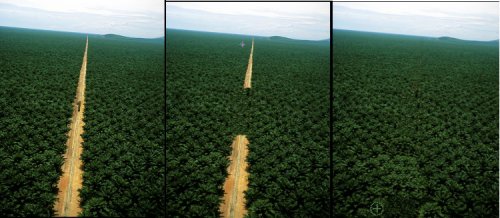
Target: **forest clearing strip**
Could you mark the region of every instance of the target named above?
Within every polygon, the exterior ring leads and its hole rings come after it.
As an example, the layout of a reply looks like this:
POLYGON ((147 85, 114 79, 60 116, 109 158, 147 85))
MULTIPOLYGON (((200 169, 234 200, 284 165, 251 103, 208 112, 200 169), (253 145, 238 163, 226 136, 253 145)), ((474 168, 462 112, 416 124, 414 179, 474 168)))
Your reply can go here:
POLYGON ((252 75, 253 59, 254 41, 252 38, 252 44, 251 51, 249 59, 249 61, 245 77, 244 84, 244 89, 251 88, 251 79, 252 75))
POLYGON ((67 216, 76 217, 81 211, 80 205, 79 190, 82 186, 82 172, 81 167, 82 163, 80 157, 83 149, 82 148, 83 139, 81 136, 84 124, 83 117, 85 98, 85 85, 87 61, 88 37, 87 35, 86 43, 80 75, 75 99, 73 105, 73 110, 70 127, 70 130, 68 134, 67 147, 66 153, 64 155, 65 162, 62 166, 63 173, 58 184, 58 193, 54 209, 56 216, 67 216))
POLYGON ((230 165, 228 168, 228 176, 224 184, 224 200, 222 204, 220 209, 222 213, 222 217, 226 217, 231 218, 238 217, 236 218, 244 217, 246 213, 244 193, 247 189, 248 183, 248 174, 246 170, 247 166, 246 158, 248 154, 248 146, 249 142, 245 135, 237 135, 232 144, 232 153, 230 157, 230 165))

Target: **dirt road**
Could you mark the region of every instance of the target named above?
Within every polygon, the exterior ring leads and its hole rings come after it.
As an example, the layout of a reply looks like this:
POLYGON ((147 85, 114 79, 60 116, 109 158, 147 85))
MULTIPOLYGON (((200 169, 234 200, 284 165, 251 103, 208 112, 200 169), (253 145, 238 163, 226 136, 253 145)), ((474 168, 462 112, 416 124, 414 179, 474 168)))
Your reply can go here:
POLYGON ((83 132, 83 117, 85 98, 85 85, 87 61, 88 37, 87 35, 85 50, 75 99, 73 105, 73 110, 70 127, 70 130, 68 134, 67 147, 66 153, 64 155, 65 161, 62 167, 63 173, 59 181, 58 186, 59 191, 58 194, 54 209, 56 216, 67 216, 76 217, 81 211, 80 205, 79 190, 82 186, 82 172, 81 167, 82 163, 80 158, 82 151, 82 144, 83 140, 81 136, 83 132))
POLYGON ((228 169, 228 176, 224 184, 224 201, 220 208, 223 217, 232 218, 241 218, 246 214, 244 193, 243 192, 247 190, 248 182, 248 174, 246 170, 247 166, 246 158, 248 153, 247 145, 250 144, 245 135, 237 135, 233 142, 232 147, 232 153, 230 157, 231 164, 228 169))
POLYGON ((251 81, 252 73, 253 59, 254 41, 252 38, 252 44, 251 51, 249 59, 249 61, 245 77, 244 84, 244 89, 251 88, 251 81))

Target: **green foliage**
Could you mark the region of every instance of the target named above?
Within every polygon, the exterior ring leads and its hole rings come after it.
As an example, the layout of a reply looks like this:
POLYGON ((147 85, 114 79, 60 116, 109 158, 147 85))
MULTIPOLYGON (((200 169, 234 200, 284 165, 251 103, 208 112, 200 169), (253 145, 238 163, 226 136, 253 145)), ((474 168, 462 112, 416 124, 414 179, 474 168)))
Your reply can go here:
POLYGON ((328 161, 328 132, 329 44, 289 40, 279 41, 256 37, 255 42, 252 89, 243 91, 243 84, 250 51, 251 38, 247 36, 196 32, 167 29, 167 208, 167 215, 174 217, 218 217, 223 190, 222 186, 226 177, 232 140, 238 134, 246 134, 249 140, 249 188, 246 192, 248 217, 281 217, 328 216, 328 182, 329 178, 328 161), (248 44, 243 48, 238 46, 242 39, 248 44))
POLYGON ((89 42, 84 122, 84 138, 82 159, 84 163, 83 187, 81 193, 83 212, 84 216, 155 217, 164 215, 164 127, 163 119, 164 115, 164 69, 163 44, 155 40, 110 38, 101 36, 89 36, 89 42))
POLYGON ((78 76, 81 64, 85 39, 83 35, 46 31, 40 31, 1 27, 0 32, 0 158, 0 216, 53 216, 53 205, 57 192, 57 184, 61 171, 61 166, 63 162, 62 154, 65 152, 69 120, 72 108, 71 104, 74 98, 78 76))
POLYGON ((347 217, 369 216, 370 204, 376 200, 384 201, 384 217, 494 217, 498 215, 498 62, 498 46, 482 43, 449 41, 430 38, 334 30, 334 66, 333 101, 334 188, 334 216, 347 217))

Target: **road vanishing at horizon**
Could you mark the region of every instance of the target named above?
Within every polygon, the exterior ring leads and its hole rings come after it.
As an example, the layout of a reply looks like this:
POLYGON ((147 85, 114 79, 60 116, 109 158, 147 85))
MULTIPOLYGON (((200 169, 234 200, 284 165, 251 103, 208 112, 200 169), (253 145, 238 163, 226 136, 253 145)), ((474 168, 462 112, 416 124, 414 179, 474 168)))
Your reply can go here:
MULTIPOLYGON (((227 170, 228 171, 228 175, 224 183, 224 197, 220 209, 222 217, 227 218, 241 218, 245 216, 247 212, 246 209, 246 202, 244 193, 248 188, 248 175, 247 168, 248 164, 246 160, 248 153, 248 146, 249 142, 246 135, 237 135, 232 144, 232 152, 229 158, 230 162, 230 165, 227 170)), ((252 38, 252 45, 247 69, 244 82, 244 89, 251 89, 251 81, 253 62, 254 41, 252 38)))
POLYGON ((251 88, 251 79, 252 75, 253 59, 254 44, 254 40, 252 38, 252 44, 251 51, 250 55, 247 69, 244 82, 244 89, 251 88))
POLYGON ((55 212, 55 216, 75 217, 78 216, 81 211, 79 194, 79 190, 82 186, 82 162, 80 158, 83 149, 82 146, 83 140, 82 136, 84 123, 83 118, 85 98, 85 93, 87 60, 88 36, 87 36, 83 60, 76 92, 76 96, 73 105, 73 110, 67 144, 67 150, 63 156, 65 161, 61 168, 63 173, 58 183, 58 194, 54 208, 55 212))

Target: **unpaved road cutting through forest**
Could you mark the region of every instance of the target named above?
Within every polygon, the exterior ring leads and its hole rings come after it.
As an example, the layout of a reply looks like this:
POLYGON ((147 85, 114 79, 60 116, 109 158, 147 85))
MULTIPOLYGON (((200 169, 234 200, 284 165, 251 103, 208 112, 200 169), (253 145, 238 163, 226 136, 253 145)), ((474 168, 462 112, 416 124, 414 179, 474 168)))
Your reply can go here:
POLYGON ((233 142, 232 147, 232 153, 230 157, 231 164, 228 169, 228 176, 224 184, 224 200, 222 204, 220 209, 223 217, 230 218, 241 218, 246 214, 244 193, 243 192, 247 190, 248 182, 248 174, 246 170, 247 166, 246 158, 248 153, 247 145, 250 144, 245 135, 237 135, 233 142))
POLYGON ((249 88, 251 88, 251 79, 252 75, 253 57, 254 43, 254 39, 252 39, 252 44, 251 51, 249 59, 249 61, 245 77, 244 84, 244 89, 249 88))
POLYGON ((85 85, 87 61, 88 37, 87 38, 84 54, 76 95, 73 105, 73 110, 70 127, 70 132, 68 133, 67 148, 66 152, 64 156, 65 161, 62 167, 63 174, 60 178, 58 185, 58 194, 54 209, 56 216, 67 216, 76 217, 81 210, 80 205, 79 190, 82 186, 82 172, 81 167, 82 163, 80 158, 82 151, 82 144, 83 140, 81 136, 84 124, 83 119, 85 92, 85 85))

